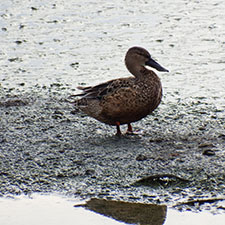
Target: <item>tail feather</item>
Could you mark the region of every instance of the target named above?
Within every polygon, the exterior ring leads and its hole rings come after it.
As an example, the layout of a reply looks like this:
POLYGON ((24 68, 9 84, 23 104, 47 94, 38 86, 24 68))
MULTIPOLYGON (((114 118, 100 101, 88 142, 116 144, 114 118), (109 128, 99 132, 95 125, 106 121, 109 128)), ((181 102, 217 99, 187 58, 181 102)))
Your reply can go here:
POLYGON ((91 86, 84 87, 82 86, 77 86, 77 89, 81 90, 85 90, 90 89, 93 87, 91 86))

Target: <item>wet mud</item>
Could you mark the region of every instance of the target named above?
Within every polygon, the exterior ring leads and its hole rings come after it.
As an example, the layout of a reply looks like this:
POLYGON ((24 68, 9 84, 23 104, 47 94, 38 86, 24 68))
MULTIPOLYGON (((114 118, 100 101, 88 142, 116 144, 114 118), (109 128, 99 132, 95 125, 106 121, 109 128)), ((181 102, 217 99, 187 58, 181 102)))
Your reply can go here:
MULTIPOLYGON (((65 100, 69 93, 54 87, 40 91, 41 95, 33 93, 24 94, 10 97, 10 95, 1 99, 1 160, 0 169, 1 183, 0 187, 1 195, 5 195, 38 192, 61 192, 83 198, 97 197, 139 202, 163 203, 172 206, 179 202, 197 199, 224 196, 224 163, 224 139, 223 118, 219 120, 204 114, 206 123, 202 124, 202 116, 195 118, 188 116, 180 115, 178 108, 175 114, 163 109, 159 109, 152 115, 134 124, 135 128, 142 131, 141 135, 133 136, 124 135, 121 139, 115 136, 115 128, 100 123, 79 112, 74 113, 74 107, 65 100), (214 151, 213 155, 205 154, 206 150, 214 151), (19 101, 27 104, 18 105, 19 101)), ((185 105, 183 109, 189 109, 191 115, 191 108, 185 105)), ((219 206, 216 200, 212 205, 219 206)), ((194 110, 198 110, 196 103, 194 110)), ((193 111, 193 115, 199 115, 193 111)))
POLYGON ((0 62, 1 67, 0 82, 0 195, 5 196, 38 192, 58 192, 84 199, 93 197, 133 202, 165 204, 179 209, 208 210, 215 212, 225 211, 218 198, 224 198, 225 182, 225 106, 224 47, 224 4, 210 1, 206 3, 183 1, 152 2, 151 6, 143 1, 107 3, 83 1, 79 4, 68 1, 59 1, 53 4, 47 2, 30 4, 26 1, 22 4, 14 4, 7 0, 1 7, 0 35, 1 39, 0 62), (129 75, 123 64, 124 53, 132 45, 144 46, 163 65, 170 70, 169 74, 159 74, 164 88, 163 101, 155 112, 139 122, 133 124, 134 128, 140 131, 140 135, 115 137, 115 128, 101 123, 79 112, 67 101, 68 97, 76 92, 75 87, 79 85, 93 85, 106 80, 129 75), (201 199, 216 199, 205 204, 180 204, 201 199))

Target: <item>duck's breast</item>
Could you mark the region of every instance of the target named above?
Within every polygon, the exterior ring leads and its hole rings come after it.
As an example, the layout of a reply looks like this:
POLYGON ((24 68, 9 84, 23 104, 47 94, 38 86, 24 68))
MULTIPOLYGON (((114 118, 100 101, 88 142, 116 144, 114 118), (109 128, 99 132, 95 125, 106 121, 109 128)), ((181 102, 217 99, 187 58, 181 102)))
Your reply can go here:
POLYGON ((161 100, 162 93, 160 84, 158 88, 151 89, 147 89, 144 87, 132 87, 122 88, 118 90, 114 93, 104 98, 101 104, 102 108, 102 111, 100 115, 102 117, 101 121, 102 120, 108 121, 106 123, 114 125, 118 122, 124 124, 134 122, 139 120, 146 116, 154 110, 159 104, 161 100))

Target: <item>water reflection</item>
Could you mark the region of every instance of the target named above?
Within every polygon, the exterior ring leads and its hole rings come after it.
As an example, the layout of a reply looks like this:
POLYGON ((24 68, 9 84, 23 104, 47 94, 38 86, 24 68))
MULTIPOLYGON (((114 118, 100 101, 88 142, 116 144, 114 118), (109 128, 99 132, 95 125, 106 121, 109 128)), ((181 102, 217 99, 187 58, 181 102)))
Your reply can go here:
POLYGON ((9 225, 15 224, 20 225, 26 225, 30 224, 35 225, 47 225, 51 224, 58 225, 64 224, 69 225, 110 225, 129 224, 168 225, 172 225, 176 224, 183 225, 201 224, 208 225, 220 225, 224 224, 225 216, 223 209, 225 208, 225 202, 221 202, 221 214, 215 215, 206 211, 195 213, 190 211, 180 212, 174 209, 164 206, 148 204, 134 203, 130 203, 118 201, 113 201, 97 199, 92 199, 86 203, 81 205, 82 203, 73 198, 69 198, 59 195, 46 195, 32 194, 32 196, 21 196, 14 198, 0 198, 0 224, 9 225), (76 203, 76 209, 72 206, 76 203))
POLYGON ((75 207, 79 207, 80 206, 85 207, 85 208, 105 216, 110 217, 118 221, 124 222, 130 224, 153 225, 162 225, 165 221, 167 211, 167 207, 164 205, 147 204, 135 203, 130 203, 121 201, 117 201, 93 198, 82 205, 75 205, 75 207))

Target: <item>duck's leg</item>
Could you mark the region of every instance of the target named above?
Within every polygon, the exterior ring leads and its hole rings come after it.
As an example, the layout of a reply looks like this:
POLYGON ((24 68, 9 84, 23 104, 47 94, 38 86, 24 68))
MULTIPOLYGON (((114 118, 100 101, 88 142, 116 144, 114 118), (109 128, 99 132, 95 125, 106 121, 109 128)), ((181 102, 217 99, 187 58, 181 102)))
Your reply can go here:
POLYGON ((116 136, 120 137, 122 134, 120 130, 120 122, 116 122, 116 126, 117 130, 116 136))
POLYGON ((128 123, 128 126, 126 134, 131 135, 135 134, 134 133, 132 127, 130 123, 128 123))
POLYGON ((137 135, 140 133, 138 132, 134 132, 130 123, 128 123, 128 126, 126 134, 129 135, 137 135))

